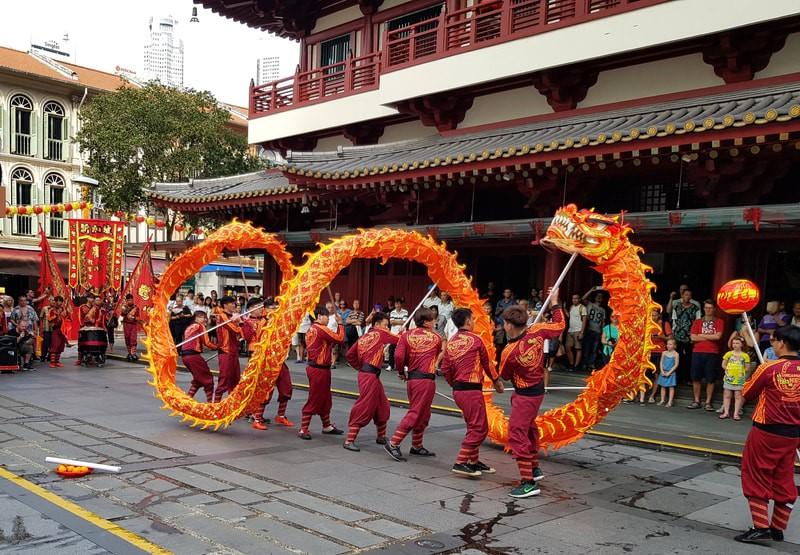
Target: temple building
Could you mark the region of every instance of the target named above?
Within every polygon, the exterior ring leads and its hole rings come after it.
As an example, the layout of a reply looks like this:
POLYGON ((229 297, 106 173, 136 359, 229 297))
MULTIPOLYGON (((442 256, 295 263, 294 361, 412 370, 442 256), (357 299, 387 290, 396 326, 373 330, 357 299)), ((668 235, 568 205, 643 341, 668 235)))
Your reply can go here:
MULTIPOLYGON (((563 256, 536 246, 556 208, 567 202, 621 215, 635 229, 635 242, 643 246, 662 300, 681 283, 691 284, 697 298, 709 297, 723 281, 746 276, 762 284, 766 296, 790 301, 800 294, 800 6, 796 0, 517 0, 321 0, 316 2, 195 0, 223 16, 300 43, 300 63, 294 75, 250 88, 248 139, 266 150, 272 167, 253 174, 179 184, 157 184, 151 198, 158 206, 222 220, 237 216, 280 234, 298 257, 315 243, 360 228, 382 225, 405 226, 444 240, 457 251, 482 292, 490 282, 523 296, 552 282, 563 264, 563 256)), ((394 294, 418 299, 429 282, 423 268, 414 263, 358 260, 333 285, 346 298, 374 303, 394 294)), ((591 272, 574 271, 568 290, 584 292, 593 284, 591 272)), ((265 292, 275 291, 277 274, 265 264, 265 292)))

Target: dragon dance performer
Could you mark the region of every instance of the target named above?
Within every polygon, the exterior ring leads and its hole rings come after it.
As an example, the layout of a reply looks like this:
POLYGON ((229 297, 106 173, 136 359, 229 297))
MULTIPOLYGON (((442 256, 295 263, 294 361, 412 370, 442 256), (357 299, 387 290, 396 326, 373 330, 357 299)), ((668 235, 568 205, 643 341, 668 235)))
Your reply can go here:
MULTIPOLYGON (((283 362, 273 388, 265 402, 261 404, 261 409, 250 416, 252 420, 252 428, 265 431, 269 422, 263 416, 264 409, 271 400, 273 393, 277 388, 279 405, 275 422, 291 428, 295 424, 288 420, 285 415, 288 402, 292 398, 293 386, 288 366, 283 362)), ((251 298, 246 305, 247 310, 251 311, 248 318, 242 321, 242 331, 248 346, 257 337, 260 329, 266 322, 268 317, 264 308, 253 308, 261 304, 270 304, 265 309, 272 310, 277 309, 277 304, 268 300, 266 303, 257 298, 251 298)))
POLYGON ((187 395, 192 398, 201 387, 205 391, 207 402, 212 402, 214 386, 213 376, 207 362, 202 356, 204 346, 210 350, 217 350, 219 346, 209 340, 206 330, 207 314, 203 311, 195 311, 194 316, 194 322, 187 327, 184 333, 184 340, 193 339, 181 348, 183 364, 191 371, 192 379, 187 395))
POLYGON ((758 401, 753 413, 753 426, 747 437, 742 457, 741 476, 743 494, 747 498, 753 522, 753 528, 735 537, 736 541, 751 543, 766 540, 783 541, 784 534, 797 494, 794 478, 794 459, 800 436, 800 358, 797 353, 800 348, 800 328, 792 326, 777 328, 770 341, 772 348, 780 358, 767 361, 760 365, 744 386, 743 396, 746 401, 758 401), (772 518, 768 520, 768 507, 770 498, 774 503, 772 518))
POLYGON ((544 476, 537 463, 539 432, 535 421, 545 394, 544 377, 546 371, 544 363, 544 346, 546 340, 555 340, 563 333, 565 320, 564 313, 558 304, 558 289, 552 291, 551 322, 536 324, 527 329, 528 313, 523 307, 516 305, 507 308, 502 315, 504 328, 509 339, 502 353, 500 365, 501 378, 512 381, 514 388, 511 398, 511 412, 509 420, 509 444, 520 473, 521 483, 508 494, 512 497, 524 498, 540 494, 538 483, 544 476))
POLYGON ((238 324, 239 315, 233 313, 236 301, 232 296, 224 296, 220 299, 219 306, 215 311, 217 324, 224 324, 216 329, 219 366, 219 377, 212 402, 220 402, 225 392, 230 393, 238 385, 241 375, 239 359, 240 341, 243 332, 238 324))
POLYGON ((386 452, 397 461, 405 460, 399 447, 408 433, 412 431, 412 446, 409 453, 413 455, 432 457, 436 454, 423 447, 423 435, 431 417, 431 406, 436 389, 435 382, 436 364, 442 349, 442 338, 434 332, 435 318, 432 310, 425 308, 418 311, 414 318, 416 328, 402 335, 396 347, 394 366, 403 380, 407 381, 407 393, 409 401, 409 409, 397 427, 389 442, 385 446, 386 452), (403 370, 408 367, 408 374, 403 370))
MULTIPOLYGON (((120 312, 123 319, 123 329, 126 348, 128 352, 127 357, 127 361, 134 361, 139 359, 137 350, 138 344, 138 330, 142 320, 140 310, 134 303, 133 294, 126 294, 125 302, 120 312)), ((188 337, 184 335, 184 338, 188 337)))
POLYGON ((495 469, 479 461, 479 447, 488 435, 488 423, 482 389, 484 375, 489 377, 497 393, 502 393, 504 389, 503 383, 490 362, 487 350, 480 337, 472 332, 474 325, 471 310, 463 308, 454 311, 451 318, 458 331, 447 343, 441 367, 442 374, 453 389, 453 397, 464 418, 467 428, 457 459, 451 470, 456 474, 473 477, 495 473, 495 469))
MULTIPOLYGON (((93 295, 92 293, 88 293, 86 299, 86 303, 82 305, 79 310, 80 315, 79 320, 81 328, 101 328, 107 335, 106 327, 107 315, 102 297, 93 295)), ((79 348, 78 356, 74 364, 79 367, 83 358, 79 348)))
POLYGON ((329 316, 328 310, 319 306, 316 310, 316 320, 310 327, 305 336, 306 348, 308 363, 306 370, 309 382, 308 398, 302 410, 302 419, 299 434, 300 439, 309 440, 313 437, 309 434, 309 427, 312 416, 319 415, 322 421, 323 428, 322 434, 341 435, 345 433, 331 424, 330 413, 332 407, 331 380, 332 349, 334 345, 341 344, 344 340, 344 327, 341 322, 341 317, 337 314, 329 316), (336 331, 328 327, 329 323, 335 323, 336 331))
POLYGON ((361 451, 354 443, 361 428, 373 420, 377 429, 376 444, 385 445, 387 424, 390 414, 390 406, 380 376, 384 350, 387 345, 397 345, 399 337, 389 331, 389 315, 379 311, 371 316, 372 328, 359 339, 348 351, 346 357, 349 364, 358 371, 359 398, 352 407, 349 419, 349 429, 343 448, 352 451, 361 451))
POLYGON ((49 366, 52 368, 65 366, 60 361, 61 354, 63 353, 66 343, 66 337, 61 329, 66 316, 66 311, 64 307, 64 300, 62 296, 56 296, 48 308, 47 317, 51 330, 51 334, 49 351, 50 361, 49 366))

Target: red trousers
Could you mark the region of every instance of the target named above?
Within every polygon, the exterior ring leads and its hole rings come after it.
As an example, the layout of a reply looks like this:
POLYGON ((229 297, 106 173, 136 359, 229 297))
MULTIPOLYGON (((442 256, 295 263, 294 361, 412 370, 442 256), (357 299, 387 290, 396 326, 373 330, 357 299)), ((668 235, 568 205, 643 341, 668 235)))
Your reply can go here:
POLYGON ((349 427, 362 428, 373 420, 379 429, 385 427, 390 415, 390 406, 381 381, 376 374, 360 371, 358 375, 359 397, 352 407, 349 419, 349 427))
POLYGON ((66 338, 61 329, 53 329, 51 333, 51 337, 49 349, 49 354, 60 355, 64 351, 66 343, 66 338))
POLYGON ((213 376, 205 359, 199 354, 185 354, 182 358, 183 363, 190 371, 193 377, 189 393, 192 398, 198 389, 203 389, 209 402, 213 399, 213 376))
POLYGON ((138 323, 123 322, 123 328, 125 344, 129 354, 137 354, 138 337, 138 323))
POLYGON ((787 437, 767 432, 754 426, 748 434, 742 457, 741 472, 742 491, 745 497, 749 499, 773 500, 777 503, 788 504, 794 503, 797 497, 797 489, 794 482, 794 460, 798 446, 798 438, 787 437))
POLYGON ((431 415, 431 406, 435 393, 436 389, 434 380, 424 379, 412 379, 407 382, 407 392, 409 403, 409 408, 397 427, 397 432, 401 432, 405 436, 410 430, 420 434, 427 428, 431 415))
POLYGON ((219 361, 219 377, 216 390, 214 396, 214 402, 219 402, 225 392, 230 393, 238 384, 240 380, 240 367, 238 353, 229 354, 227 353, 220 353, 218 357, 219 361))
POLYGON ((276 389, 278 392, 278 401, 287 401, 292 398, 293 386, 290 373, 286 364, 283 364, 280 371, 273 388, 270 393, 265 403, 265 405, 270 402, 276 389))
POLYGON ((466 391, 453 391, 453 397, 456 404, 461 411, 467 427, 466 433, 456 462, 474 462, 478 460, 479 447, 488 435, 488 424, 483 393, 479 390, 468 390, 466 391))
POLYGON ((509 420, 509 444, 514 458, 520 460, 535 460, 538 452, 538 430, 535 421, 544 397, 543 395, 531 396, 518 395, 515 391, 511 397, 511 412, 509 420))
POLYGON ((331 382, 331 372, 328 370, 307 366, 306 370, 309 382, 308 398, 302 409, 302 415, 318 415, 322 417, 328 417, 332 407, 331 382))

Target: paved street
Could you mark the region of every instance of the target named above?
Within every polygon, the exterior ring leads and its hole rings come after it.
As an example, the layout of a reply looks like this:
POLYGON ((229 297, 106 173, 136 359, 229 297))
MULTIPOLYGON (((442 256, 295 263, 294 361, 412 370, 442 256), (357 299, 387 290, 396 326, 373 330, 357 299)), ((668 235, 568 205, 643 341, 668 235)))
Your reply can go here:
MULTIPOLYGON (((395 463, 373 442, 374 431, 366 428, 360 436, 361 454, 342 450, 340 438, 314 436, 313 442, 298 441, 295 429, 272 428, 261 433, 240 422, 217 434, 190 429, 158 408, 142 367, 113 361, 105 369, 41 369, 34 372, 0 376, 0 460, 6 469, 174 553, 341 553, 378 551, 385 553, 750 553, 754 550, 731 541, 733 534, 749 525, 745 502, 739 492, 738 469, 731 462, 587 439, 547 456, 542 463, 546 476, 540 497, 515 501, 505 495, 517 475, 512 459, 497 448, 484 447, 482 458, 498 469, 498 474, 477 480, 461 479, 448 472, 464 429, 459 418, 436 413, 425 443, 439 454, 435 459, 395 463), (118 475, 98 473, 76 480, 59 479, 43 461, 47 454, 120 464, 124 470, 118 475)), ((123 542, 100 527, 21 492, 7 479, 0 478, 0 550, 18 553, 142 553, 146 550, 123 542)), ((774 552, 800 553, 800 525, 791 521, 786 543, 772 545, 774 552)), ((344 427, 352 400, 335 397, 333 421, 344 427)), ((296 420, 306 392, 297 389, 288 414, 296 420)), ((393 408, 392 427, 404 412, 393 408)), ((620 411, 651 410, 652 407, 622 407, 620 411)))

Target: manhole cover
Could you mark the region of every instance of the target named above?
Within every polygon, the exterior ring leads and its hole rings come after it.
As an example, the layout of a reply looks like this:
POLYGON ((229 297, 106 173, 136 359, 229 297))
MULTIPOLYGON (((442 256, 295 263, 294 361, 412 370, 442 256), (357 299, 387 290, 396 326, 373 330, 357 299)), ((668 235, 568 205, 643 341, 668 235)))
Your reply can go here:
POLYGON ((445 547, 444 543, 438 541, 426 539, 423 539, 413 542, 419 547, 430 549, 441 549, 445 547))

